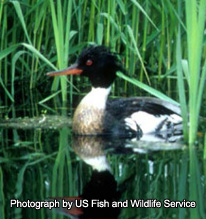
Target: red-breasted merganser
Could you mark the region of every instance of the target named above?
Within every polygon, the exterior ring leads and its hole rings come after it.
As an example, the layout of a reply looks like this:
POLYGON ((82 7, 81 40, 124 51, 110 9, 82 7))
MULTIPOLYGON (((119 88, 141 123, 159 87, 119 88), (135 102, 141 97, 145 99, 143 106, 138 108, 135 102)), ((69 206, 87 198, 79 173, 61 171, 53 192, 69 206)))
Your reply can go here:
POLYGON ((157 136, 169 141, 172 136, 173 141, 177 139, 173 137, 181 134, 180 126, 182 121, 180 107, 171 103, 159 99, 146 97, 138 97, 107 100, 113 83, 116 77, 116 72, 119 71, 125 72, 116 55, 110 51, 107 47, 101 46, 90 46, 81 53, 76 62, 67 69, 48 73, 47 76, 68 75, 80 75, 88 77, 92 85, 91 91, 83 98, 75 111, 73 119, 73 133, 80 135, 109 135, 121 137, 136 137, 140 139, 146 134, 157 136))

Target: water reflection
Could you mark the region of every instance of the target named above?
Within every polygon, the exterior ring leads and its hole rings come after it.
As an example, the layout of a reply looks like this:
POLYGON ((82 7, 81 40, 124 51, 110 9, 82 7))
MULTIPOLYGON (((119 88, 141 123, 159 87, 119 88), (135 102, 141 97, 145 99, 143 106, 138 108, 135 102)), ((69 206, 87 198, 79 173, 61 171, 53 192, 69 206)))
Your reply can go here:
POLYGON ((156 199, 162 203, 164 199, 175 200, 197 200, 197 206, 196 210, 204 216, 205 207, 204 205, 205 195, 204 191, 205 183, 205 166, 202 161, 202 152, 193 153, 190 158, 187 148, 183 151, 184 146, 180 144, 172 144, 166 143, 135 141, 135 139, 113 139, 97 137, 78 137, 72 138, 71 129, 67 127, 55 130, 47 129, 25 129, 0 129, 1 139, 2 144, 0 151, 0 192, 0 212, 3 218, 29 218, 43 218, 62 219, 72 214, 81 218, 98 218, 103 217, 109 218, 111 214, 113 218, 135 218, 138 216, 142 218, 179 218, 188 218, 191 212, 196 209, 182 208, 141 208, 137 207, 133 208, 131 206, 111 209, 105 208, 76 208, 69 212, 64 209, 56 209, 67 215, 58 214, 54 211, 43 208, 39 210, 32 208, 10 208, 10 200, 15 198, 24 201, 28 200, 35 201, 45 200, 49 197, 59 197, 59 200, 66 196, 71 198, 65 199, 75 201, 70 197, 78 197, 78 200, 107 199, 111 201, 115 200, 123 202, 133 200, 141 200, 156 199), (196 185, 199 190, 195 193, 193 192, 196 185), (190 162, 194 164, 194 168, 189 167, 190 162), (192 194, 198 195, 193 199, 192 194))
MULTIPOLYGON (((68 197, 63 199, 72 202, 74 207, 69 210, 63 208, 60 213, 64 213, 64 215, 71 216, 78 216, 81 218, 118 218, 120 210, 116 205, 113 208, 112 205, 116 203, 120 200, 121 194, 121 189, 117 188, 117 183, 112 172, 112 169, 107 159, 107 154, 123 154, 121 155, 129 154, 133 155, 135 153, 147 153, 151 151, 158 151, 161 147, 166 150, 179 149, 184 146, 180 144, 175 145, 170 143, 162 143, 152 144, 148 142, 140 141, 133 139, 124 139, 104 137, 98 136, 94 137, 90 136, 73 136, 72 141, 72 147, 74 151, 82 161, 92 167, 92 174, 90 179, 88 183, 84 186, 83 191, 78 197, 68 197), (77 206, 74 206, 76 202, 77 206)), ((153 174, 153 163, 150 159, 148 162, 148 168, 149 174, 153 174)), ((121 166, 121 163, 117 164, 117 165, 121 166)), ((123 190, 127 190, 124 187, 123 190)))

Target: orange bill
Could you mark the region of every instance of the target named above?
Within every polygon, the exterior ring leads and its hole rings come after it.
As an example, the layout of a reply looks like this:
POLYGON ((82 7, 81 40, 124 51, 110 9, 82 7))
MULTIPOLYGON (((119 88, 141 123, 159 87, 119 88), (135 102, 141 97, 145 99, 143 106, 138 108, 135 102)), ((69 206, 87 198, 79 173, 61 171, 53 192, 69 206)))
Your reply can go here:
POLYGON ((63 70, 55 71, 47 73, 47 76, 57 76, 66 75, 70 75, 81 74, 83 70, 79 69, 76 64, 71 65, 69 68, 63 70))

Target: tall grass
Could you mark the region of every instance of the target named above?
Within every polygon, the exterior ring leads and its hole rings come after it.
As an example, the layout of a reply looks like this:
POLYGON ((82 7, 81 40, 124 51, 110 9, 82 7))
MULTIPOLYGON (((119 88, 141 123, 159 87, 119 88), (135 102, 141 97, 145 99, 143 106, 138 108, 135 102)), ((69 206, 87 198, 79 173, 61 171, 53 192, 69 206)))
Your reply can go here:
POLYGON ((188 83, 189 87, 189 111, 190 115, 189 142, 190 144, 194 143, 196 136, 198 124, 198 118, 202 101, 202 97, 206 78, 206 60, 203 56, 202 58, 204 45, 203 39, 205 28, 206 6, 206 2, 203 0, 199 1, 193 1, 190 3, 186 0, 186 16, 187 36, 188 58, 188 70, 187 74, 189 75, 189 79, 188 83))
POLYGON ((22 2, 5 0, 0 2, 0 66, 1 106, 8 106, 17 101, 19 93, 25 93, 26 89, 41 88, 41 92, 46 93, 49 88, 57 93, 43 96, 39 102, 45 104, 61 91, 62 102, 68 101, 72 106, 74 95, 83 87, 88 85, 87 79, 77 78, 56 77, 52 83, 51 79, 46 78, 45 73, 51 70, 64 68, 75 61, 82 48, 91 43, 102 44, 110 46, 112 50, 118 52, 131 78, 123 80, 121 74, 113 88, 113 96, 127 96, 154 95, 173 102, 180 102, 184 121, 185 140, 194 143, 198 127, 198 114, 205 116, 205 111, 201 109, 201 105, 205 82, 206 73, 205 54, 206 49, 204 37, 205 9, 205 1, 170 1, 151 1, 147 0, 135 1, 118 0, 105 2, 101 1, 89 1, 79 0, 57 1, 29 0, 22 2), (21 82, 21 87, 16 83, 21 82), (187 117, 190 113, 189 122, 187 117), (167 97, 160 93, 164 93, 167 97))

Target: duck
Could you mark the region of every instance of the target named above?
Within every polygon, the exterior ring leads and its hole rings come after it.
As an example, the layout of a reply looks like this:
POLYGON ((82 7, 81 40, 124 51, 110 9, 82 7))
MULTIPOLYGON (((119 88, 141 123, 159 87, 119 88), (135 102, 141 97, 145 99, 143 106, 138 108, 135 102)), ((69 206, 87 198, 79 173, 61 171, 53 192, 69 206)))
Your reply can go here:
POLYGON ((97 136, 107 136, 121 138, 135 138, 139 140, 147 139, 147 136, 153 137, 157 137, 166 141, 177 141, 182 135, 182 120, 180 106, 154 97, 128 97, 112 99, 109 99, 109 95, 111 91, 112 85, 117 77, 116 73, 119 71, 126 75, 126 71, 123 66, 123 65, 115 52, 111 52, 110 47, 93 45, 84 49, 76 60, 76 62, 66 69, 47 73, 48 76, 77 75, 87 77, 91 83, 91 90, 80 102, 75 111, 73 117, 72 128, 74 135, 97 136))

